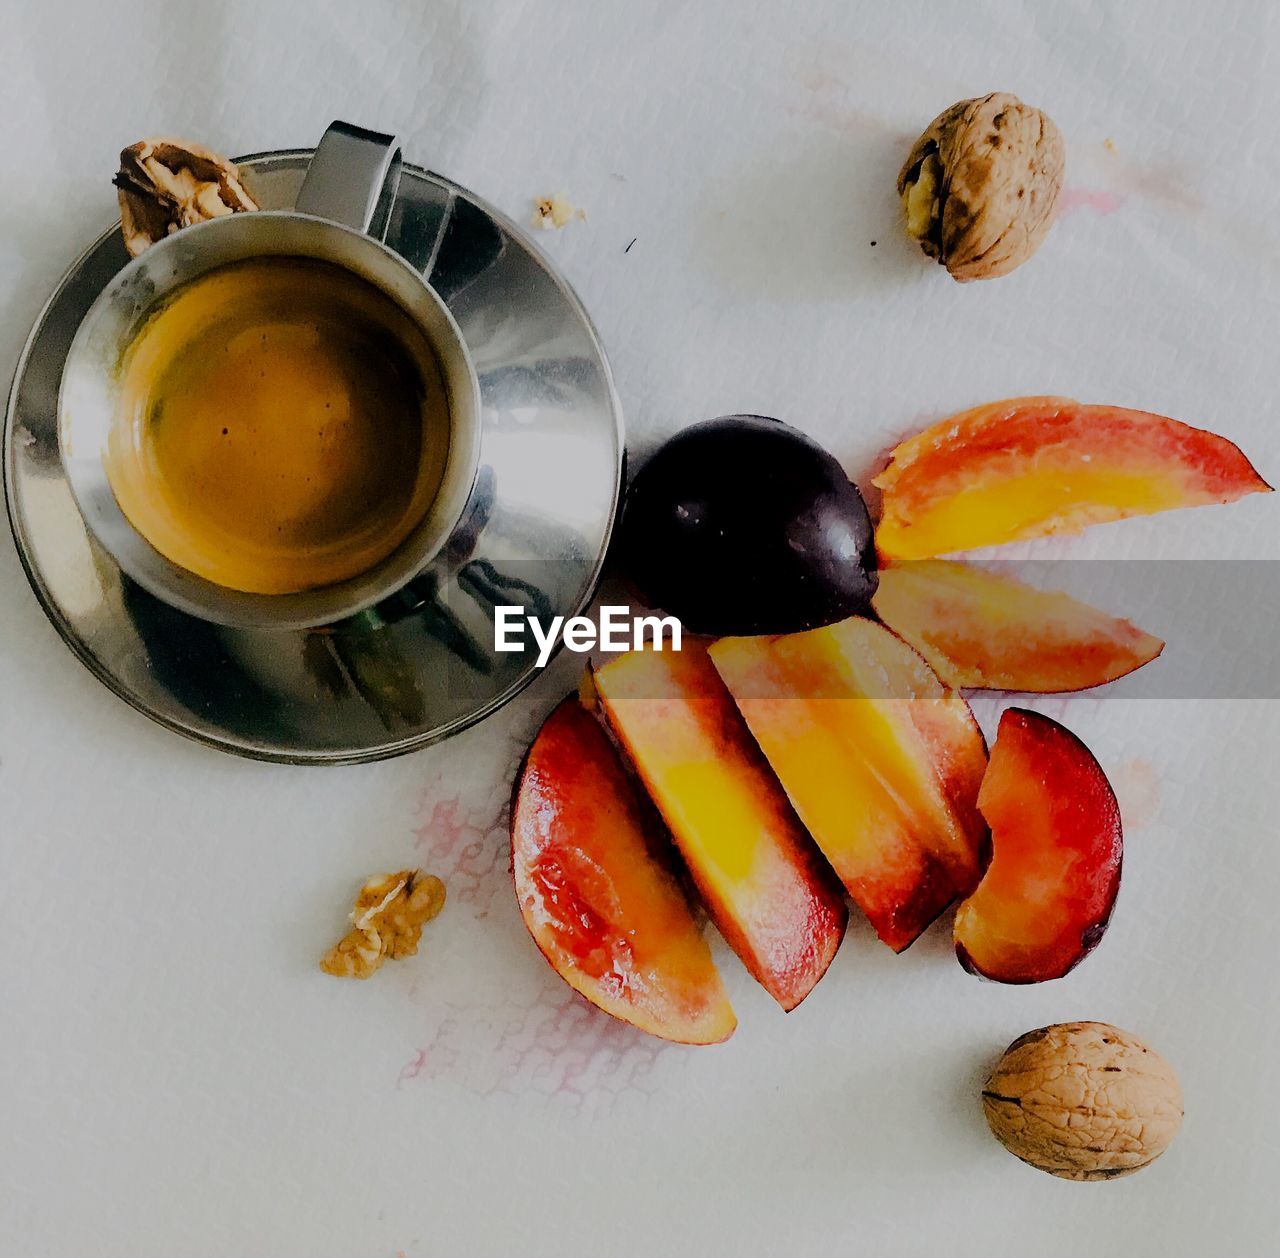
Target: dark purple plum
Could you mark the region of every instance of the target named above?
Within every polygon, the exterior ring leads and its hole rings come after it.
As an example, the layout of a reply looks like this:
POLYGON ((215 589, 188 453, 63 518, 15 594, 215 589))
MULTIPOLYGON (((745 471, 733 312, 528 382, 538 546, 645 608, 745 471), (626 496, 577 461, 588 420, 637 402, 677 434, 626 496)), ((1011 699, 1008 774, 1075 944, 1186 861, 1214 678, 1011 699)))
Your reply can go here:
POLYGON ((623 568, 644 598, 652 605, 679 617, 689 631, 714 635, 788 633, 818 627, 866 610, 876 586, 873 532, 866 504, 837 461, 816 442, 778 419, 735 414, 696 424, 667 440, 638 472, 628 492, 618 545, 623 568))

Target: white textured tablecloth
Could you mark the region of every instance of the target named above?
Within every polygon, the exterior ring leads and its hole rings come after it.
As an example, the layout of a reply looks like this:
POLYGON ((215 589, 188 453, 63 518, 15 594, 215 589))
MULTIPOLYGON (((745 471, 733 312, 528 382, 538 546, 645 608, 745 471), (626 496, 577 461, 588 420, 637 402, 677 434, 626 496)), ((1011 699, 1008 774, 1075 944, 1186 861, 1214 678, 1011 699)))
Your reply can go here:
MULTIPOLYGON (((381 766, 320 771, 249 764, 182 741, 129 710, 77 664, 39 612, 7 536, 0 548, 0 1247, 5 1258, 373 1258, 511 1255, 1112 1255, 1272 1254, 1280 1225, 1276 958, 1280 943, 1280 704, 1077 697, 1049 706, 1092 746, 1116 780, 1128 822, 1125 887, 1106 944, 1066 981, 1020 990, 975 982, 953 962, 945 924, 896 959, 858 922, 814 997, 785 1019, 721 947, 741 1028, 722 1049, 665 1048, 578 1004, 533 949, 512 902, 503 811, 515 758, 576 667, 565 658, 507 711, 451 743, 381 766), (1189 1117, 1169 1156, 1138 1178, 1093 1187, 1059 1182, 1018 1165, 988 1137, 975 1096, 983 1072, 1011 1037, 1045 1021, 1107 1019, 1147 1035, 1181 1070, 1189 1117), (452 900, 414 958, 361 985, 327 979, 316 967, 365 874, 417 862, 446 876, 452 900)), ((611 0, 23 3, 4 0, 0 60, 0 364, 11 368, 30 323, 67 262, 112 219, 115 153, 145 133, 183 133, 229 153, 312 144, 334 116, 405 134, 408 157, 451 175, 523 221, 535 196, 564 189, 589 217, 541 240, 586 301, 610 351, 636 452, 691 420, 739 410, 777 414, 825 441, 859 476, 897 435, 967 404, 1020 393, 1055 392, 1171 413, 1235 437, 1272 481, 1280 469, 1275 387, 1280 279, 1280 16, 1272 3, 1137 3, 616 3, 611 0), (1000 88, 1047 108, 1067 135, 1069 175, 1063 215, 1035 262, 996 284, 960 286, 920 260, 902 236, 892 184, 906 145, 943 105, 1000 88)), ((1110 526, 1054 549, 1058 555, 1280 558, 1276 499, 1258 495, 1236 506, 1110 526)))

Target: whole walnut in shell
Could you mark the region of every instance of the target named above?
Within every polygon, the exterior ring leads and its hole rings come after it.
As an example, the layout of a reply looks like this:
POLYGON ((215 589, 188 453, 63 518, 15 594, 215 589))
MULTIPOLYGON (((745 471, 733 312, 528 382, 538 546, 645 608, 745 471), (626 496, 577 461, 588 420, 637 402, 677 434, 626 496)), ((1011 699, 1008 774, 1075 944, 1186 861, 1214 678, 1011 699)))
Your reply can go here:
POLYGON ((981 1098, 990 1130, 1011 1153, 1037 1168, 1064 1179, 1088 1181, 1116 1178, 1138 1171, 1160 1157, 1175 1136, 1183 1118, 1183 1099, 1178 1079, 1165 1059, 1134 1035, 1103 1023, 1079 1022, 1049 1026, 1025 1034, 1011 1044, 986 1083, 981 1098))
POLYGON ((1009 273, 1037 251, 1050 227, 1065 168, 1065 148, 1058 127, 1043 113, 1005 92, 958 102, 938 116, 917 141, 900 172, 897 186, 906 211, 908 233, 959 282, 991 278, 1009 273))

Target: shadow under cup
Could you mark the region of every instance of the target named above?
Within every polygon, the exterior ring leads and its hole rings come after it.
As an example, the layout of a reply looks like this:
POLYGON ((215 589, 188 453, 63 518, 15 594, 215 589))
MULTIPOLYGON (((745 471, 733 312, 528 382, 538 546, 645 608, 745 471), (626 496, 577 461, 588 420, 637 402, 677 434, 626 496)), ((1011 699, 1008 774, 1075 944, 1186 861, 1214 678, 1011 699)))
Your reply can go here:
MULTIPOLYGON (((60 447, 71 490, 90 529, 126 573, 157 598, 203 619, 232 626, 298 629, 334 623, 367 608, 406 585, 440 554, 462 515, 474 483, 479 453, 479 392, 474 369, 452 316, 419 274, 377 240, 337 224, 299 213, 258 212, 227 217, 186 229, 154 245, 120 272, 90 309, 75 337, 64 371, 59 400, 60 447), (393 305, 405 329, 385 329, 443 387, 447 422, 433 443, 425 413, 414 505, 399 531, 405 536, 389 554, 370 536, 370 567, 299 591, 254 593, 215 582, 166 557, 130 520, 130 515, 159 542, 160 536, 139 504, 154 470, 154 452, 139 449, 136 389, 129 379, 130 352, 157 311, 175 311, 193 282, 241 262, 246 276, 255 271, 250 262, 308 262, 331 283, 336 269, 352 276, 352 289, 393 305)), ((281 478, 302 479, 276 448, 270 457, 282 457, 281 478)), ((388 452, 398 449, 389 427, 388 452)), ((177 558, 182 549, 164 545, 177 558)))

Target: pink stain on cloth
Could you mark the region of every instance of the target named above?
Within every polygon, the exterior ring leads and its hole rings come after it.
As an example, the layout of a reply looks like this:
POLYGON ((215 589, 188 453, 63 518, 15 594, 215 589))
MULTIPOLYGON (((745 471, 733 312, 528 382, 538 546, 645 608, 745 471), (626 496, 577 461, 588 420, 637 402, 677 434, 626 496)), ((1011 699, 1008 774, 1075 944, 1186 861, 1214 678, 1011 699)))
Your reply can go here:
POLYGON ((1064 187, 1059 196, 1056 212, 1058 217, 1062 217, 1082 209, 1088 209, 1104 216, 1115 213, 1124 205, 1124 198, 1108 190, 1079 187, 1064 187))
POLYGON ((1119 764, 1112 776, 1112 784, 1118 800, 1123 824, 1127 833, 1147 827, 1159 819, 1161 807, 1161 787, 1157 769, 1151 761, 1143 758, 1134 758, 1119 764))
POLYGON ((530 1001, 495 1014, 491 1008, 452 1006, 430 1037, 399 1073, 397 1089, 415 1080, 450 1079, 482 1097, 532 1094, 575 1111, 608 1109, 621 1094, 651 1095, 655 1086, 649 1078, 659 1055, 672 1048, 599 1012, 569 988, 549 984, 530 992, 530 1001))
MULTIPOLYGON (((495 1005, 493 994, 436 1003, 427 998, 428 1031, 397 1077, 395 1088, 444 1078, 481 1096, 533 1094, 576 1111, 608 1109, 621 1094, 649 1095, 655 1087, 650 1077, 658 1056, 672 1047, 602 1013, 549 972, 495 1005)), ((506 913, 520 921, 510 870, 510 846, 504 809, 489 799, 475 803, 438 789, 443 783, 433 783, 420 797, 413 831, 423 867, 445 880, 449 905, 471 918, 470 930, 501 929, 496 919, 506 913)))
POLYGON ((423 867, 444 879, 450 901, 471 906, 479 919, 487 916, 493 901, 509 887, 509 855, 505 828, 497 819, 469 814, 456 796, 435 801, 429 805, 424 821, 415 828, 416 843, 422 855, 423 867))

